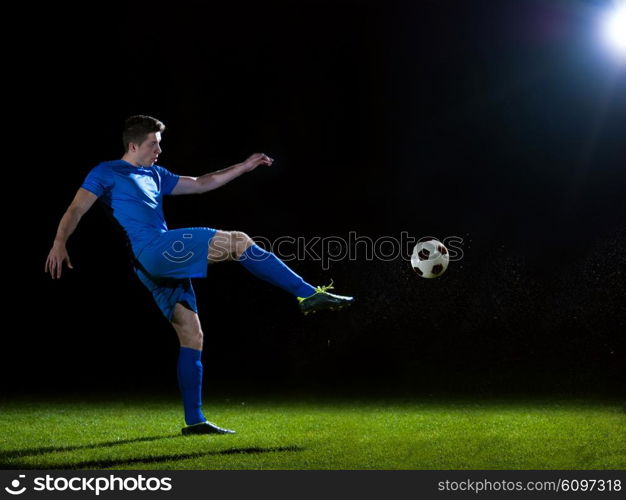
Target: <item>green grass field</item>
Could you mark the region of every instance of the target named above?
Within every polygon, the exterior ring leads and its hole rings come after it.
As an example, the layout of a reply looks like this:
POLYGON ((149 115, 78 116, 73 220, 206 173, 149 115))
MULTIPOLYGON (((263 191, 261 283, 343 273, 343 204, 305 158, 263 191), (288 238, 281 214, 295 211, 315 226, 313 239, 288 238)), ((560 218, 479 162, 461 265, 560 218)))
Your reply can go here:
POLYGON ((257 469, 626 469, 626 416, 623 404, 616 402, 497 400, 486 401, 398 399, 394 400, 284 399, 218 399, 205 402, 205 414, 219 425, 237 430, 237 435, 184 437, 180 435, 181 413, 177 399, 142 399, 124 397, 118 400, 105 398, 84 402, 74 398, 65 401, 33 399, 7 400, 0 403, 0 468, 8 469, 257 469))

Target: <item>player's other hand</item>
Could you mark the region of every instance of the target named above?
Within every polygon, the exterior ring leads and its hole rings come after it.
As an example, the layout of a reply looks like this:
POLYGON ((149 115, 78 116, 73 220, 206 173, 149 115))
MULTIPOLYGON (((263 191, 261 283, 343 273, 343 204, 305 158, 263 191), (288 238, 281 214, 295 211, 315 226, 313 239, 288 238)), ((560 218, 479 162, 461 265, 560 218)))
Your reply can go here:
POLYGON ((253 170, 261 165, 271 166, 274 160, 268 156, 262 153, 255 153, 248 158, 243 162, 245 167, 248 172, 253 170))
POLYGON ((69 256, 66 249, 65 245, 61 244, 55 242, 47 258, 45 266, 45 272, 49 272, 53 280, 61 277, 64 262, 71 269, 73 269, 69 256))

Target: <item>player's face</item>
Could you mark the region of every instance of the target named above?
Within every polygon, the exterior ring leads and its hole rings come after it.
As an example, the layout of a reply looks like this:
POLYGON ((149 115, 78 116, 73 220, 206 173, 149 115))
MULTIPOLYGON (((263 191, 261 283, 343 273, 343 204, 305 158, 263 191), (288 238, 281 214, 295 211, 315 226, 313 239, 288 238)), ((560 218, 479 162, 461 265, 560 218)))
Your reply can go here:
POLYGON ((138 147, 136 156, 138 164, 144 166, 153 166, 157 160, 158 156, 162 151, 160 147, 161 137, 161 132, 154 132, 149 134, 142 144, 138 147))

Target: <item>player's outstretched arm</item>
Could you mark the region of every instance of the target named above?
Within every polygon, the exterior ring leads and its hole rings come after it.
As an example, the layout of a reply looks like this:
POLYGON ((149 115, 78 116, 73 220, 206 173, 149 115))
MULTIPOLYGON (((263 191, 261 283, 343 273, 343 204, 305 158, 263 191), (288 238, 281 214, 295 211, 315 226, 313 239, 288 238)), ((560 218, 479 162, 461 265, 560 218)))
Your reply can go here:
POLYGON ((181 176, 177 184, 171 194, 175 195, 190 194, 201 194, 221 187, 242 174, 249 172, 261 165, 272 165, 273 159, 262 153, 255 153, 243 162, 231 166, 224 169, 197 177, 181 176))
POLYGON ((50 251, 45 264, 45 272, 49 272, 53 280, 61 277, 63 265, 66 261, 68 267, 73 269, 66 247, 67 240, 74 231, 82 217, 89 209, 97 199, 97 196, 84 188, 79 188, 72 202, 66 211, 59 224, 53 245, 50 251))

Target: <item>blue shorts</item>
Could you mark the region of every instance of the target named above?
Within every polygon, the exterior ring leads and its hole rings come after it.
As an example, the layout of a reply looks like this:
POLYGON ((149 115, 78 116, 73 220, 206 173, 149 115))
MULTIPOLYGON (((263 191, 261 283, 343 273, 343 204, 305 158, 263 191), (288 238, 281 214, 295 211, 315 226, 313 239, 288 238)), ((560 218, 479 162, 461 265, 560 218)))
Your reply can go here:
POLYGON ((216 231, 215 229, 203 227, 170 230, 160 235, 136 255, 138 263, 134 268, 139 278, 152 294, 155 301, 166 318, 171 321, 176 303, 181 302, 190 309, 197 313, 197 307, 195 295, 190 278, 203 278, 207 276, 208 260, 208 246, 216 231))

